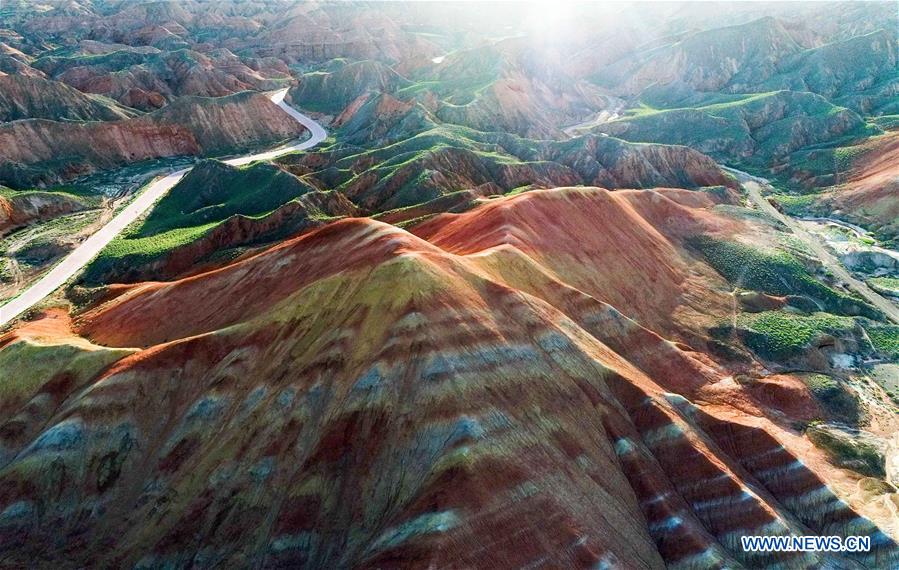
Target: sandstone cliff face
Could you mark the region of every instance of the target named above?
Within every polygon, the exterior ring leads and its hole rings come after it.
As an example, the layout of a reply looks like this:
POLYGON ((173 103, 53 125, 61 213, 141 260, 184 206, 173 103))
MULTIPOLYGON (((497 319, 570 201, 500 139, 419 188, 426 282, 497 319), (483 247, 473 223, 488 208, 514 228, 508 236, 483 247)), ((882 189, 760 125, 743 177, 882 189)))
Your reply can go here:
POLYGON ((0 176, 21 186, 36 183, 57 182, 93 171, 148 159, 174 156, 225 153, 249 146, 281 141, 301 134, 305 129, 260 93, 243 93, 214 100, 187 98, 155 113, 123 121, 75 123, 30 119, 0 125, 0 176))
MULTIPOLYGON (((77 372, 66 358, 54 358, 50 381, 36 379, 0 402, 0 509, 0 553, 13 564, 39 559, 95 566, 219 564, 224 566, 402 568, 445 566, 516 568, 551 560, 567 568, 592 568, 605 564, 658 569, 710 560, 715 565, 822 567, 835 562, 827 553, 749 554, 735 537, 744 534, 871 534, 873 551, 851 557, 865 568, 891 568, 899 559, 896 543, 834 495, 821 477, 834 475, 788 431, 767 418, 776 416, 706 357, 649 329, 629 315, 666 314, 684 301, 730 310, 730 299, 693 280, 678 243, 692 231, 728 231, 728 222, 711 213, 709 197, 686 191, 607 192, 599 189, 563 189, 496 201, 460 216, 443 216, 410 233, 370 220, 341 220, 220 270, 167 284, 149 283, 125 289, 80 314, 75 329, 36 343, 42 320, 0 337, 0 366, 32 343, 48 358, 71 344, 82 357, 77 372), (652 264, 657 295, 647 295, 642 281, 652 264), (614 246, 623 237, 634 238, 640 253, 614 246), (604 231, 584 232, 584 219, 601 220, 604 231), (65 549, 78 536, 78 549, 65 549)), ((791 411, 805 418, 818 413, 806 393, 796 391, 791 411)))
POLYGON ((58 182, 99 169, 114 167, 125 163, 160 157, 199 154, 200 146, 190 130, 185 125, 155 124, 141 118, 126 121, 102 123, 65 123, 39 119, 29 119, 0 125, 0 158, 3 162, 2 175, 4 179, 21 186, 37 183, 58 182))

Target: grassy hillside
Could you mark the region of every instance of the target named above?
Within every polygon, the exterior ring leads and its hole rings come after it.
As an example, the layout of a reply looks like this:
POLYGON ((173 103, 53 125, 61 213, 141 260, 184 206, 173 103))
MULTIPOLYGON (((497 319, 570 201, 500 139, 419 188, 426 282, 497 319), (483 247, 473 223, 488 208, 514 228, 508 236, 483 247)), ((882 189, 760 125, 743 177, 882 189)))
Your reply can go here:
POLYGON ((167 256, 177 255, 175 274, 193 262, 230 249, 281 237, 318 220, 348 213, 352 206, 329 192, 321 192, 270 163, 256 163, 240 168, 232 167, 218 161, 208 160, 198 165, 158 203, 145 220, 137 222, 107 246, 85 271, 84 280, 89 283, 131 275, 168 275, 166 267, 153 268, 153 264, 166 263, 167 256))
POLYGON ((623 118, 600 126, 601 131, 632 141, 686 145, 719 158, 764 165, 810 145, 834 142, 849 136, 867 134, 871 129, 859 115, 847 109, 836 106, 820 96, 805 92, 776 91, 767 93, 742 96, 731 100, 691 108, 657 109, 644 107, 623 118))
POLYGON ((214 160, 207 160, 200 163, 159 202, 133 237, 146 237, 176 229, 196 227, 219 222, 234 214, 254 216, 269 212, 291 199, 296 198, 315 189, 270 163, 260 163, 241 168, 233 167, 214 160))

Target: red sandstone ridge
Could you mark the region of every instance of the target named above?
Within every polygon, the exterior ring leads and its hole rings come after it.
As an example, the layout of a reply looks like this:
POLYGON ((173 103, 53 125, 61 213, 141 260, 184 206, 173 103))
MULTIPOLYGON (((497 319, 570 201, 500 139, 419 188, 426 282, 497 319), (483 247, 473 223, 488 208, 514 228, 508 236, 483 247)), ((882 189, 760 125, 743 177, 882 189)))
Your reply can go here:
POLYGON ((849 173, 845 181, 830 192, 827 201, 855 221, 881 229, 884 233, 895 236, 899 235, 899 132, 893 132, 871 140, 864 145, 865 152, 849 173))
POLYGON ((56 120, 89 121, 120 120, 136 115, 133 111, 119 107, 111 102, 87 95, 62 83, 39 78, 19 75, 0 76, 0 122, 5 122, 30 118, 40 118, 56 120))
POLYGON ((244 92, 231 96, 215 99, 185 97, 159 111, 127 120, 102 122, 62 122, 43 119, 27 119, 0 125, 0 160, 16 173, 8 177, 18 180, 24 185, 36 182, 58 181, 74 175, 146 159, 184 155, 221 154, 251 145, 278 142, 298 136, 304 132, 304 128, 273 103, 265 93, 244 92))
POLYGON ((707 209, 716 203, 710 195, 694 191, 667 189, 615 191, 573 188, 548 192, 531 192, 506 200, 497 200, 469 213, 442 215, 413 229, 414 233, 452 253, 472 254, 503 246, 512 246, 532 258, 562 281, 602 301, 607 302, 654 330, 674 335, 677 328, 675 313, 689 309, 697 314, 727 313, 731 301, 717 296, 695 277, 681 253, 682 239, 699 233, 735 231, 735 221, 713 215, 707 209))
MULTIPOLYGON (((712 213, 708 194, 669 190, 609 193, 599 188, 537 191, 486 203, 462 215, 440 217, 409 232, 369 219, 340 220, 229 266, 178 281, 130 286, 79 314, 75 328, 86 347, 132 347, 83 381, 25 384, 17 406, 0 418, 0 508, 6 518, 0 528, 0 556, 14 566, 37 558, 90 566, 190 564, 201 551, 204 565, 327 568, 525 567, 549 560, 564 568, 663 568, 705 561, 721 566, 766 566, 776 558, 742 552, 737 537, 743 534, 870 534, 878 537, 872 551, 854 558, 867 568, 889 568, 899 560, 896 544, 834 495, 821 477, 835 474, 788 429, 768 419, 768 403, 748 394, 713 361, 638 321, 644 305, 677 314, 676 302, 688 305, 700 272, 679 245, 690 232, 730 232, 739 229, 712 213), (638 294, 645 260, 666 263, 656 285, 674 298, 638 294), (635 283, 609 282, 610 264, 635 283), (599 220, 605 227, 594 234, 577 216, 599 220), (632 253, 619 247, 617 238, 634 240, 632 253), (78 537, 77 550, 62 548, 78 537)), ((803 568, 832 564, 830 555, 793 553, 776 559, 803 568)), ((16 331, 0 339, 0 362, 24 339, 16 331)), ((34 359, 56 354, 33 342, 34 359)), ((54 377, 80 369, 64 362, 54 377)))

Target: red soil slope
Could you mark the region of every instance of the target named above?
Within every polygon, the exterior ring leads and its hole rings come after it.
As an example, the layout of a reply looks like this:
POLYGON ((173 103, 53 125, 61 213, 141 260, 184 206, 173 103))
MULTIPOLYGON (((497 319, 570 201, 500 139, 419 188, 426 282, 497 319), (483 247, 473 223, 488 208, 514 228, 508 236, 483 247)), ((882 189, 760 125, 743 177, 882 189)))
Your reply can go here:
POLYGON ((881 228, 890 235, 899 235, 899 132, 893 132, 867 142, 868 149, 854 166, 847 181, 830 193, 829 202, 860 223, 881 228))
MULTIPOLYGON (((77 331, 95 345, 144 347, 102 370, 86 387, 64 393, 64 403, 34 428, 24 405, 0 426, 0 560, 14 564, 61 561, 78 566, 185 566, 339 568, 491 567, 631 568, 763 566, 777 562, 812 569, 835 561, 827 554, 747 554, 739 547, 740 534, 872 534, 873 551, 852 557, 866 568, 887 568, 899 563, 897 544, 835 496, 824 483, 825 465, 795 434, 771 421, 770 397, 756 399, 705 356, 659 335, 690 329, 681 306, 722 301, 694 283, 705 275, 681 248, 680 240, 692 233, 738 230, 709 211, 712 202, 702 194, 673 191, 614 193, 586 188, 537 192, 491 202, 462 215, 440 217, 409 233, 377 221, 341 220, 228 267, 175 282, 136 285, 78 316, 77 331), (638 320, 656 310, 675 319, 655 332, 638 320), (627 251, 615 239, 633 240, 627 251)), ((811 418, 818 412, 798 388, 790 413, 811 418)))
POLYGON ((529 193, 507 200, 499 200, 467 214, 446 214, 417 227, 413 232, 449 252, 466 255, 504 245, 518 249, 552 272, 557 279, 617 308, 652 329, 673 335, 678 329, 674 314, 689 311, 710 314, 730 312, 731 300, 715 294, 692 272, 689 261, 682 255, 682 240, 690 235, 714 232, 734 232, 735 222, 709 213, 706 209, 714 204, 712 197, 705 193, 672 189, 616 191, 567 189, 548 193, 529 193))

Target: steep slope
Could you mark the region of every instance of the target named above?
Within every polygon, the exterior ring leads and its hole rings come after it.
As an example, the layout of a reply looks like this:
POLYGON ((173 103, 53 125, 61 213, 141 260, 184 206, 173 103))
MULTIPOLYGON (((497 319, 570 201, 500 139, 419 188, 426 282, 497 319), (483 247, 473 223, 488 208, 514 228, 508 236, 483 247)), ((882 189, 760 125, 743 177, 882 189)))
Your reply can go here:
POLYGON ((89 283, 104 283, 170 279, 186 271, 196 271, 200 263, 208 263, 213 257, 220 264, 243 253, 243 249, 271 243, 336 218, 356 213, 356 208, 340 193, 319 191, 270 163, 260 163, 241 168, 233 167, 217 161, 208 160, 199 164, 163 198, 140 224, 118 237, 93 260, 86 270, 83 280, 89 283))
POLYGON ((265 93, 244 92, 218 99, 183 98, 174 104, 153 113, 127 120, 106 122, 63 122, 40 119, 28 119, 0 125, 0 178, 18 186, 58 181, 97 170, 153 158, 187 155, 222 154, 255 145, 281 141, 300 135, 305 129, 277 107, 265 93))
POLYGON ((161 124, 185 125, 190 129, 204 154, 227 153, 250 146, 280 141, 299 136, 305 132, 305 128, 270 101, 269 94, 246 91, 226 97, 210 98, 183 97, 174 103, 147 116, 149 122, 161 124))
POLYGON ((346 143, 365 147, 374 144, 389 144, 407 137, 412 133, 418 133, 437 127, 437 119, 422 105, 414 101, 402 101, 386 93, 367 92, 360 95, 344 108, 331 124, 340 129, 340 139, 346 143))
POLYGON ((874 229, 886 237, 894 239, 899 236, 899 132, 893 132, 871 140, 859 149, 855 149, 860 156, 851 164, 849 171, 842 176, 843 182, 825 194, 824 204, 852 220, 874 229))
MULTIPOLYGON (((831 554, 748 554, 739 547, 739 534, 866 534, 874 537, 871 553, 849 555, 867 568, 890 567, 899 557, 896 544, 829 490, 821 476, 841 477, 793 432, 765 418, 765 408, 703 355, 667 340, 625 316, 642 305, 670 303, 668 295, 626 297, 618 310, 589 292, 612 294, 603 275, 611 262, 639 271, 645 260, 631 250, 599 247, 601 237, 582 248, 583 234, 552 230, 540 219, 602 213, 611 234, 640 238, 649 255, 669 255, 663 281, 675 285, 688 268, 676 245, 688 233, 729 227, 709 210, 708 196, 693 192, 610 193, 597 189, 565 189, 505 199, 463 215, 435 220, 422 230, 434 243, 379 222, 345 219, 225 268, 168 284, 149 283, 126 288, 80 315, 77 331, 103 345, 146 347, 103 370, 85 388, 56 390, 66 403, 38 426, 22 413, 2 426, 0 551, 11 564, 37 560, 95 566, 216 564, 270 567, 422 567, 458 564, 475 567, 515 568, 550 560, 567 567, 763 566, 777 561, 809 569, 839 562, 831 554), (582 258, 552 261, 566 251, 582 258)), ((794 393, 808 402, 802 415, 816 413, 806 393, 794 393)))
POLYGON ((90 97, 61 83, 37 78, 15 75, 0 76, 0 123, 21 119, 36 118, 76 121, 109 121, 129 118, 135 115, 133 111, 124 109, 110 101, 90 97))
POLYGON ((450 54, 438 65, 425 68, 413 90, 421 100, 429 102, 435 115, 445 122, 464 125, 477 130, 507 132, 533 138, 556 138, 561 136, 560 126, 578 122, 597 110, 609 107, 615 98, 593 84, 562 72, 555 55, 549 57, 542 48, 524 37, 507 39, 450 54))
POLYGON ((0 237, 13 230, 37 221, 42 221, 90 207, 90 200, 63 192, 17 191, 0 186, 0 237))
POLYGON ((375 61, 363 61, 348 63, 340 61, 334 70, 304 74, 297 86, 291 88, 287 95, 291 101, 304 108, 324 113, 337 114, 344 110, 352 101, 368 91, 392 93, 408 85, 409 81, 399 75, 390 67, 375 61))
POLYGON ((676 91, 686 89, 704 93, 759 93, 780 90, 806 91, 818 94, 838 104, 862 113, 896 113, 894 101, 899 84, 899 73, 894 28, 888 20, 881 23, 883 29, 838 40, 824 35, 830 43, 803 47, 797 43, 797 28, 786 21, 769 16, 744 24, 699 31, 663 44, 628 55, 597 72, 595 80, 619 93, 631 96, 641 95, 647 90, 676 91))
POLYGON ((776 163, 795 151, 811 145, 832 142, 849 135, 863 136, 868 130, 863 119, 853 111, 835 106, 822 97, 806 92, 776 91, 752 96, 741 96, 732 101, 690 108, 641 112, 598 126, 597 130, 632 141, 683 144, 718 157, 766 166, 776 163))
MULTIPOLYGON (((584 184, 616 188, 733 186, 734 182, 707 156, 686 147, 662 145, 634 144, 609 137, 588 135, 562 142, 529 140, 505 133, 486 133, 452 125, 439 125, 362 152, 352 143, 317 152, 280 158, 278 162, 298 174, 319 181, 319 186, 338 189, 366 211, 375 212, 418 205, 463 190, 477 189, 482 195, 501 194, 527 187, 540 188, 584 184)), ((341 126, 341 133, 364 133, 368 127, 389 133, 399 126, 418 125, 428 127, 430 123, 415 105, 391 105, 394 101, 380 98, 395 112, 376 118, 366 103, 341 126)))
POLYGON ((806 90, 819 94, 842 106, 848 107, 861 113, 896 113, 899 109, 894 99, 899 91, 899 60, 894 31, 888 28, 826 45, 794 55, 782 62, 780 75, 766 83, 763 88, 806 90))
POLYGON ((654 83, 666 84, 675 81, 683 82, 700 91, 712 91, 747 92, 776 74, 779 61, 802 50, 782 23, 773 17, 766 17, 746 24, 699 31, 679 41, 622 59, 599 72, 598 80, 625 94, 636 95, 654 83))
POLYGON ((146 110, 151 110, 163 106, 181 96, 221 97, 247 90, 268 90, 280 87, 283 81, 291 79, 282 63, 253 69, 226 48, 204 53, 183 49, 168 52, 157 50, 149 51, 126 48, 99 54, 89 53, 77 53, 65 56, 48 56, 35 61, 34 66, 50 76, 83 92, 105 95, 126 105, 146 110))

